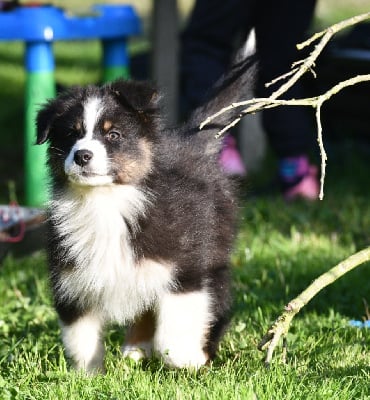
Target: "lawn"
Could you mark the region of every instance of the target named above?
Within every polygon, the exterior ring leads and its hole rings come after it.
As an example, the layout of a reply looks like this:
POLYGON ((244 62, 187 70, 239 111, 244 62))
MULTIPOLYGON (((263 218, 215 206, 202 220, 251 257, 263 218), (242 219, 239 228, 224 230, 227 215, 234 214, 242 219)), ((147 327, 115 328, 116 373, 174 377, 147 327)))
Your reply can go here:
MULTIPOLYGON (((369 170, 370 137, 342 133, 339 140, 332 136, 325 140, 329 159, 324 201, 312 203, 300 202, 286 204, 276 190, 265 190, 272 177, 274 160, 269 155, 262 170, 250 176, 241 191, 240 226, 232 256, 234 315, 230 328, 222 342, 219 354, 212 365, 197 372, 167 369, 158 359, 136 364, 120 358, 119 349, 125 331, 114 325, 106 334, 106 375, 90 378, 73 371, 64 357, 60 340, 57 317, 52 307, 47 280, 45 255, 43 251, 21 259, 9 255, 1 262, 0 270, 0 399, 72 399, 244 399, 370 399, 370 330, 349 327, 348 320, 361 318, 365 315, 364 298, 370 304, 370 264, 363 265, 323 291, 294 319, 288 338, 288 365, 281 364, 278 351, 270 370, 265 369, 262 362, 263 354, 257 350, 256 345, 269 325, 278 315, 286 303, 300 292, 316 277, 341 260, 370 244, 369 170)), ((0 171, 0 200, 7 203, 7 179, 16 181, 18 196, 22 199, 23 172, 21 167, 23 110, 22 101, 24 78, 21 66, 22 46, 17 44, 0 44, 0 116, 2 136, 0 171)), ((56 45, 57 63, 57 81, 63 85, 99 81, 99 45, 95 42, 56 45)))
POLYGON ((329 174, 325 201, 313 204, 299 203, 287 205, 277 196, 260 196, 248 200, 241 210, 241 226, 232 259, 234 288, 234 317, 229 331, 222 342, 219 355, 211 366, 196 373, 168 370, 157 360, 136 365, 119 357, 119 348, 124 332, 118 327, 112 327, 107 333, 107 375, 88 378, 71 371, 63 356, 56 315, 52 308, 47 284, 44 252, 20 260, 7 257, 0 270, 1 305, 0 310, 0 371, 0 399, 92 399, 296 399, 364 399, 369 397, 370 330, 353 328, 348 325, 349 319, 360 319, 365 313, 363 298, 369 301, 370 285, 370 272, 365 264, 321 293, 296 317, 289 335, 289 365, 281 365, 278 355, 269 371, 262 366, 262 354, 256 349, 256 345, 269 324, 279 313, 286 302, 300 292, 315 277, 342 259, 369 243, 370 212, 368 205, 368 194, 364 188, 367 176, 360 173, 360 168, 366 168, 365 159, 356 166, 354 179, 348 171, 350 159, 344 159, 337 171, 338 175, 329 174), (335 184, 341 175, 341 185, 335 184))

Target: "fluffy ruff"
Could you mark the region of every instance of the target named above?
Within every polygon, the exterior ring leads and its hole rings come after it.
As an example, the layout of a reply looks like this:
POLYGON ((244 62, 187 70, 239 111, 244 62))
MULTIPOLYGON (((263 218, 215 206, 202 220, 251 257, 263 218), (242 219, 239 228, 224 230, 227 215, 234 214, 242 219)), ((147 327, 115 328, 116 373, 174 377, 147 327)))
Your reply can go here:
POLYGON ((147 83, 131 81, 119 81, 100 87, 74 88, 46 104, 39 112, 37 122, 37 145, 49 141, 48 163, 51 173, 51 201, 49 205, 49 228, 48 253, 51 285, 56 309, 60 319, 63 340, 67 355, 71 357, 76 367, 91 372, 103 370, 104 354, 103 335, 105 326, 113 322, 129 326, 122 354, 137 359, 151 355, 153 350, 170 366, 199 368, 214 357, 221 337, 229 320, 230 300, 228 261, 233 239, 236 206, 233 184, 219 168, 218 157, 221 144, 213 135, 235 116, 235 110, 221 117, 214 124, 203 131, 198 130, 199 123, 209 114, 228 104, 246 97, 250 89, 254 67, 253 60, 243 60, 217 85, 210 101, 195 111, 186 124, 174 129, 165 127, 158 103, 159 97, 155 89, 147 83))

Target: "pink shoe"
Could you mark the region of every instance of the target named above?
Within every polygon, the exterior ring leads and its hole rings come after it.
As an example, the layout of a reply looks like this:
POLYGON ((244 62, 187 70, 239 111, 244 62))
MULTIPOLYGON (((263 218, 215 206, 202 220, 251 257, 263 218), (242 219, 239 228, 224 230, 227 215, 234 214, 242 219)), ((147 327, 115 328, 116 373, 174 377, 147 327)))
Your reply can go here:
POLYGON ((241 156, 236 147, 236 142, 233 136, 229 134, 224 138, 224 142, 223 147, 220 153, 219 160, 220 164, 227 175, 231 176, 235 176, 242 177, 246 176, 246 169, 241 157, 241 156))
POLYGON ((317 175, 318 175, 318 170, 316 166, 310 165, 308 173, 303 177, 301 181, 291 188, 284 192, 284 198, 289 201, 299 198, 310 200, 317 200, 319 196, 319 183, 317 175))

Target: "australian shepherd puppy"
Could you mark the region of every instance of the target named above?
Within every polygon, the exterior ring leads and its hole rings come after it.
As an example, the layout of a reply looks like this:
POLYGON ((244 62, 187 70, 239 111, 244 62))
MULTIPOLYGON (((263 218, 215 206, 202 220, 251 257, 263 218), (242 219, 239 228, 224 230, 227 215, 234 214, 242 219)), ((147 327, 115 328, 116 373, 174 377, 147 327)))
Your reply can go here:
POLYGON ((92 372, 103 369, 104 349, 103 339, 104 327, 111 322, 129 326, 122 350, 123 354, 134 358, 149 357, 154 350, 169 366, 198 368, 214 357, 221 336, 229 320, 230 303, 228 262, 233 239, 236 206, 233 185, 219 167, 218 156, 223 141, 215 139, 215 134, 237 114, 232 110, 199 132, 199 123, 210 114, 231 103, 246 97, 255 63, 250 60, 245 60, 233 67, 230 73, 216 86, 213 98, 195 111, 187 123, 175 129, 166 127, 158 105, 159 95, 148 83, 120 80, 101 87, 74 88, 47 103, 39 112, 37 120, 37 145, 48 141, 48 163, 51 173, 51 200, 49 206, 49 222, 48 253, 51 285, 56 309, 59 315, 64 345, 67 354, 78 368, 92 372))

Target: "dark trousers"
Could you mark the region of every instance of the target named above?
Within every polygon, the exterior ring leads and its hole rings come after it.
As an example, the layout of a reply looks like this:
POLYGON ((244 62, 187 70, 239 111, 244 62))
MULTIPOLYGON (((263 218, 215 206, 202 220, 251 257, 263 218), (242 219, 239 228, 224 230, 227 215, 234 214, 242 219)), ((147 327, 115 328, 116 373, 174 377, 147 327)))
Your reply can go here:
MULTIPOLYGON (((197 0, 187 26, 182 35, 181 74, 181 88, 185 104, 188 110, 194 108, 202 102, 211 86, 225 71, 232 60, 237 43, 246 38, 251 28, 255 28, 258 56, 260 64, 259 71, 259 79, 256 96, 268 97, 278 86, 265 89, 264 84, 289 71, 292 63, 304 57, 296 51, 296 44, 303 40, 313 16, 316 0, 197 0)), ((272 147, 280 158, 305 154, 310 150, 314 135, 311 118, 306 109, 299 107, 280 107, 263 111, 262 121, 272 147)), ((302 85, 299 81, 283 98, 297 98, 304 97, 302 85)))

